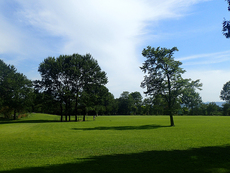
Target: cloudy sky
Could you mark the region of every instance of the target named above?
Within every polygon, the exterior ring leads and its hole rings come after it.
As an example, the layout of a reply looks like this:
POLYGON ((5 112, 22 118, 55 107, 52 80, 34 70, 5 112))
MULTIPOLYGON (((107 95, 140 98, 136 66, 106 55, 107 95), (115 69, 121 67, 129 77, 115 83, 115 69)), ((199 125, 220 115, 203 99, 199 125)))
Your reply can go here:
POLYGON ((162 47, 171 48, 175 46, 180 50, 174 54, 175 58, 183 63, 182 67, 186 70, 184 77, 189 78, 193 80, 200 79, 203 84, 203 89, 200 94, 204 102, 211 101, 220 101, 219 95, 224 83, 230 80, 230 39, 226 39, 222 34, 222 23, 225 18, 230 20, 230 12, 227 11, 227 2, 223 0, 121 0, 37 0, 0 0, 0 57, 5 63, 13 65, 17 68, 18 72, 22 73, 30 79, 40 79, 40 75, 37 70, 40 63, 49 56, 56 57, 62 54, 70 55, 74 53, 84 54, 89 53, 96 59, 101 67, 107 74, 109 81, 107 86, 117 99, 123 91, 127 91, 131 92, 138 91, 142 93, 144 90, 140 88, 140 84, 143 79, 144 74, 139 68, 145 60, 141 53, 143 49, 149 45, 153 47, 162 47))

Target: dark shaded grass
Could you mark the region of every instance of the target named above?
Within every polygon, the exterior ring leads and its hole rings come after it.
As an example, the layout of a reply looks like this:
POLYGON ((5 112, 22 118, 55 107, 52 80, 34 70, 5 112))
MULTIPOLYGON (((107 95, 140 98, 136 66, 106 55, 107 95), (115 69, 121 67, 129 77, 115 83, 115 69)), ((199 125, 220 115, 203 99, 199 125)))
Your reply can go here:
POLYGON ((69 172, 86 173, 115 173, 119 172, 126 173, 154 173, 152 172, 161 173, 201 173, 205 172, 210 173, 218 173, 222 172, 229 173, 230 171, 230 146, 223 146, 221 147, 209 147, 195 148, 187 150, 158 151, 151 151, 139 153, 125 154, 98 156, 78 160, 77 159, 75 163, 71 163, 56 165, 18 169, 7 171, 0 171, 2 173, 49 173, 65 173, 69 172))
POLYGON ((164 126, 156 125, 152 124, 154 125, 150 125, 134 126, 112 126, 108 127, 104 126, 91 128, 73 128, 73 130, 139 130, 150 129, 154 129, 164 127, 172 127, 170 126, 164 126))
MULTIPOLYGON (((41 116, 41 119, 37 119, 30 120, 30 118, 28 119, 27 117, 22 119, 13 120, 12 118, 12 120, 0 118, 0 124, 6 124, 23 123, 44 123, 61 122, 61 116, 59 115, 48 115, 53 118, 51 119, 42 119, 45 116, 41 116)), ((67 122, 77 122, 75 120, 75 116, 72 115, 71 117, 71 121, 69 121, 69 118, 66 119, 68 119, 67 121, 65 120, 65 116, 63 116, 63 120, 62 123, 67 122)), ((93 116, 86 116, 86 121, 91 121, 93 120, 93 116)), ((81 118, 78 118, 78 121, 82 121, 83 117, 82 115, 79 115, 77 116, 81 118)), ((44 115, 46 115, 45 113, 44 115)))
POLYGON ((32 123, 46 123, 57 122, 61 122, 57 120, 14 120, 16 121, 10 120, 12 121, 0 121, 0 124, 12 124, 16 123, 14 124, 18 123, 16 124, 21 123, 29 123, 27 124, 32 123))

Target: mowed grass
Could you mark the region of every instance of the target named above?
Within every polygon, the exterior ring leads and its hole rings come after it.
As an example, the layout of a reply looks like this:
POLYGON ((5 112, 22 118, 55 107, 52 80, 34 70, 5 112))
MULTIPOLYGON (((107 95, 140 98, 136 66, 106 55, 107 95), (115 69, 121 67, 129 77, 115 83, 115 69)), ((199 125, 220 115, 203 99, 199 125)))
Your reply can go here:
POLYGON ((0 173, 16 173, 20 172, 25 173, 35 172, 39 173, 44 172, 77 172, 81 173, 96 172, 105 173, 112 172, 152 172, 164 172, 168 173, 173 172, 211 172, 215 173, 222 172, 230 172, 230 117, 204 116, 174 116, 176 127, 170 127, 169 116, 98 116, 94 122, 92 117, 88 117, 88 121, 84 122, 59 122, 59 117, 54 115, 40 114, 32 114, 28 117, 20 120, 7 122, 7 121, 0 122, 0 173))

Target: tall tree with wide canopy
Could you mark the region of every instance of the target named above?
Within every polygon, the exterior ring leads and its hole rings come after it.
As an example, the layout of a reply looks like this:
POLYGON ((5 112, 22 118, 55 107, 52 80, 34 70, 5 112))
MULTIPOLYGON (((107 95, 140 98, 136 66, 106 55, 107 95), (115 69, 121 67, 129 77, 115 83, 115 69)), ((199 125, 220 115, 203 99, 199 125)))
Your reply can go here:
MULTIPOLYGON (((186 71, 179 66, 183 64, 179 61, 175 61, 173 56, 174 52, 179 50, 175 46, 171 49, 156 47, 158 48, 153 48, 149 46, 143 50, 142 55, 148 59, 144 62, 142 67, 140 67, 142 71, 146 74, 142 83, 141 84, 141 88, 147 88, 146 94, 155 97, 160 95, 160 96, 164 97, 167 103, 168 111, 170 119, 171 126, 174 126, 173 113, 174 113, 176 104, 182 95, 185 88, 191 85, 191 79, 183 79, 181 75, 186 71)), ((198 81, 193 83, 193 87, 198 88, 202 86, 199 82, 199 79, 198 81)))
POLYGON ((75 111, 75 120, 77 120, 77 116, 78 112, 77 113, 79 103, 79 99, 84 90, 89 89, 91 84, 98 85, 105 85, 108 81, 105 72, 101 70, 101 69, 97 62, 90 54, 82 55, 76 54, 71 55, 61 55, 57 58, 51 57, 46 58, 40 65, 38 71, 40 72, 42 79, 41 81, 35 81, 34 83, 36 88, 49 94, 53 96, 55 100, 59 101, 60 105, 61 115, 61 121, 63 120, 62 118, 63 114, 63 110, 65 110, 66 119, 67 122, 67 117, 69 114, 69 121, 70 119, 70 115, 72 111, 71 109, 73 104, 75 104, 74 113, 75 111), (63 103, 65 103, 65 109, 63 107, 63 103))

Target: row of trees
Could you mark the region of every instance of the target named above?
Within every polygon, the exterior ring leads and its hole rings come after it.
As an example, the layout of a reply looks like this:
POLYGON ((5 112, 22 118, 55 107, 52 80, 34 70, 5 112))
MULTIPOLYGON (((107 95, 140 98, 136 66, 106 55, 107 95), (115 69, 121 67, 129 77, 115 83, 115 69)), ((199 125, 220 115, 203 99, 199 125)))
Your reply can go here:
MULTIPOLYGON (((85 120, 85 115, 90 114, 98 115, 99 114, 115 115, 146 114, 165 114, 170 115, 170 122, 172 126, 174 125, 173 114, 191 114, 210 115, 220 110, 217 106, 212 103, 208 105, 203 104, 197 89, 200 90, 202 85, 199 80, 183 79, 182 74, 186 71, 179 67, 183 64, 179 61, 174 61, 173 53, 178 50, 175 46, 171 49, 161 48, 152 48, 150 46, 143 50, 142 54, 146 59, 141 68, 145 75, 140 87, 147 89, 145 93, 148 98, 143 99, 139 92, 134 92, 130 93, 126 91, 122 93, 120 97, 116 99, 114 97, 105 86, 108 81, 106 74, 100 67, 95 59, 89 54, 84 55, 74 54, 70 56, 66 55, 61 55, 57 58, 53 57, 46 58, 39 66, 38 70, 41 75, 41 80, 30 81, 24 75, 17 72, 14 66, 6 65, 1 59, 0 64, 0 113, 8 117, 13 113, 16 119, 16 112, 23 112, 28 111, 50 113, 61 115, 61 122, 65 115, 65 120, 72 115, 74 115, 76 121, 78 115, 83 115, 85 120)), ((228 96, 228 91, 222 94, 228 96)))
MULTIPOLYGON (((142 99, 142 95, 138 92, 134 92, 130 93, 128 91, 124 91, 120 96, 120 97, 113 102, 116 106, 114 106, 115 110, 113 112, 118 115, 168 115, 168 104, 166 100, 162 97, 159 96, 154 98, 155 97, 150 97, 142 99)), ((198 98, 200 99, 195 99, 190 102, 190 104, 180 104, 180 102, 177 103, 174 108, 173 114, 180 115, 227 115, 226 111, 227 105, 229 109, 230 108, 230 104, 227 103, 223 105, 223 107, 218 106, 215 102, 206 103, 202 103, 201 97, 198 98)), ((184 97, 189 97, 189 95, 188 95, 184 97)))
MULTIPOLYGON (((100 97, 101 103, 96 107, 93 102, 93 99, 90 103, 86 108, 83 107, 81 101, 85 101, 80 99, 81 100, 78 107, 78 114, 81 115, 87 115, 85 114, 92 115, 168 115, 167 103, 164 99, 160 97, 154 98, 142 98, 140 92, 132 92, 130 93, 127 91, 122 92, 119 98, 114 98, 114 96, 110 93, 106 87, 105 87, 103 92, 102 92, 100 97)), ((218 106, 217 104, 213 102, 204 104, 200 99, 197 103, 194 99, 193 104, 187 105, 178 103, 174 110, 173 114, 180 115, 226 115, 226 106, 229 105, 225 103, 223 107, 218 106)), ((37 93, 36 96, 35 103, 33 109, 34 112, 38 112, 54 114, 60 114, 59 104, 54 102, 52 98, 48 98, 50 97, 44 93, 37 93)), ((74 104, 72 104, 71 113, 69 114, 74 115, 74 104)), ((65 115, 65 108, 63 103, 63 111, 65 115)))

